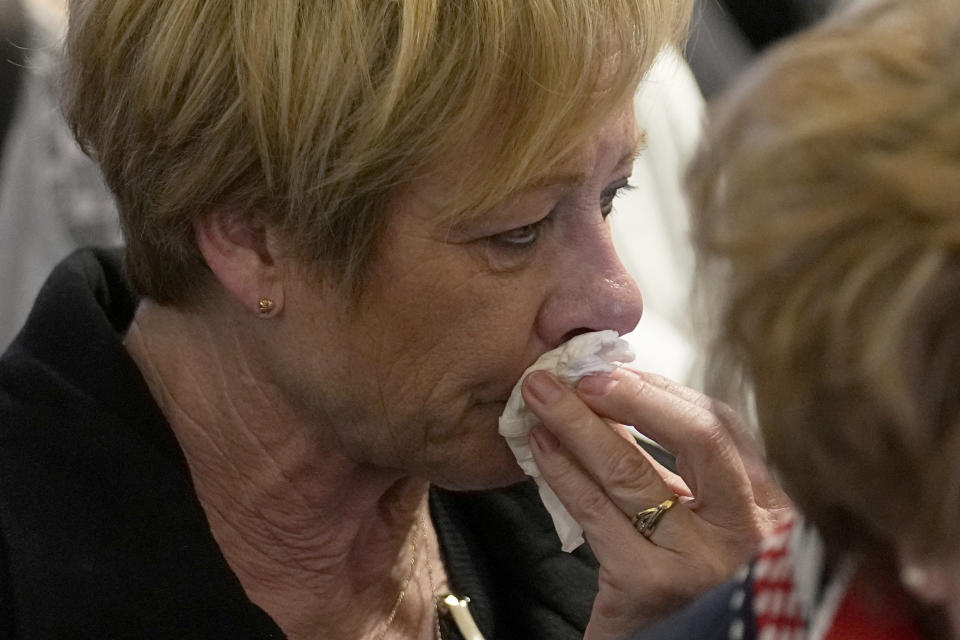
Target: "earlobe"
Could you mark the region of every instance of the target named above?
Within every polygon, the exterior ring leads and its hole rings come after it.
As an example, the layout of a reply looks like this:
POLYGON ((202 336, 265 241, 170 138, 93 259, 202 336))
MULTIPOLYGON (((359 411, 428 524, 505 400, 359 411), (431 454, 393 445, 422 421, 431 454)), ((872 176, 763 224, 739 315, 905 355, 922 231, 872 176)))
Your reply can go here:
POLYGON ((272 230, 264 224, 259 215, 219 209, 208 213, 194 223, 194 230, 199 248, 207 264, 227 295, 249 311, 262 318, 276 317, 282 310, 284 298, 282 273, 279 246, 272 230))

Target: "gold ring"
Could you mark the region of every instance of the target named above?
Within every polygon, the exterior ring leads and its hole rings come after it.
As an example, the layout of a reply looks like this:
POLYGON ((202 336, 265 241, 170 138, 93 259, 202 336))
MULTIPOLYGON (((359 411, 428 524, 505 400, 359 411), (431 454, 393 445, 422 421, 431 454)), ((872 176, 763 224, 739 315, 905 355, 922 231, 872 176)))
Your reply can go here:
POLYGON ((639 511, 632 519, 632 524, 637 531, 646 538, 650 538, 660 520, 667 511, 677 504, 679 498, 676 494, 669 498, 663 501, 656 506, 639 511))

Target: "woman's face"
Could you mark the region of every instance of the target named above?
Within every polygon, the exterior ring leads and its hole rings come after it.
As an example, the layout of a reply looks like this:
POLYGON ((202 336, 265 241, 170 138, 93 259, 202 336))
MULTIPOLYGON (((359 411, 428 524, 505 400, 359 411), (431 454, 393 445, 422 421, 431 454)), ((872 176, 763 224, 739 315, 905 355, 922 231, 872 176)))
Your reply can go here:
POLYGON ((355 461, 400 469, 450 488, 486 488, 500 486, 523 478, 511 454, 497 432, 497 419, 518 377, 538 356, 580 332, 604 329, 632 331, 643 311, 640 293, 615 254, 606 220, 613 199, 630 174, 638 139, 632 109, 626 109, 557 170, 554 178, 507 199, 482 218, 457 229, 440 221, 440 205, 462 170, 450 165, 430 180, 415 184, 395 203, 382 246, 358 304, 352 306, 348 297, 300 277, 287 284, 284 316, 289 327, 286 356, 276 375, 296 406, 316 416, 330 442, 355 461))

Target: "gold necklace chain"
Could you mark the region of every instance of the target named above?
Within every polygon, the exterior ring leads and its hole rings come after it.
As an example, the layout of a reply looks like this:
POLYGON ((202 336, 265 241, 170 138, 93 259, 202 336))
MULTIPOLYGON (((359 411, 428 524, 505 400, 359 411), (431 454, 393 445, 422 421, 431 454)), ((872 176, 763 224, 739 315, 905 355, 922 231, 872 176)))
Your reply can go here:
MULTIPOLYGON (((429 555, 427 556, 427 568, 428 582, 430 587, 431 605, 434 627, 434 631, 435 635, 434 640, 443 640, 441 631, 439 610, 438 605, 440 597, 436 592, 437 586, 435 582, 429 555)), ((426 543, 426 533, 424 529, 424 539, 426 543)), ((421 518, 421 526, 424 524, 421 518)))
POLYGON ((441 608, 451 616, 463 636, 468 640, 483 640, 483 636, 477 627, 468 609, 469 598, 462 599, 452 594, 445 596, 438 595, 430 558, 428 539, 424 518, 422 514, 418 520, 411 547, 409 568, 396 599, 375 640, 383 640, 391 627, 413 579, 417 574, 417 563, 419 556, 417 552, 418 542, 422 540, 422 548, 426 563, 434 631, 434 640, 442 640, 440 614, 441 608))
MULTIPOLYGON (((391 626, 404 599, 408 588, 413 578, 416 574, 418 540, 421 539, 426 543, 426 531, 422 515, 418 520, 417 529, 414 535, 411 547, 409 568, 405 577, 402 583, 401 588, 389 613, 384 622, 381 630, 375 640, 383 640, 391 626)), ((428 566, 429 572, 429 558, 427 558, 428 566)), ((432 573, 431 575, 431 590, 432 588, 432 573)))

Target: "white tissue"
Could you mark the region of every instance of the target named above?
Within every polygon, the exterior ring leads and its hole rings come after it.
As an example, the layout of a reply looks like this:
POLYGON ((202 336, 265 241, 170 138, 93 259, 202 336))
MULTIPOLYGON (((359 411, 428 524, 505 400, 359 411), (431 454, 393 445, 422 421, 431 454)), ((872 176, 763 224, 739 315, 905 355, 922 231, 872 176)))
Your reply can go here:
POLYGON ((609 373, 622 364, 634 360, 634 355, 626 341, 619 338, 616 331, 606 330, 578 335, 555 349, 544 354, 525 371, 513 389, 499 420, 499 433, 503 436, 523 471, 534 479, 539 489, 540 496, 553 521, 564 551, 571 552, 583 543, 582 528, 567 511, 554 492, 543 479, 533 457, 529 442, 529 432, 540 421, 526 406, 521 393, 522 382, 533 371, 544 370, 550 372, 562 382, 572 388, 583 377, 590 374, 609 373))

